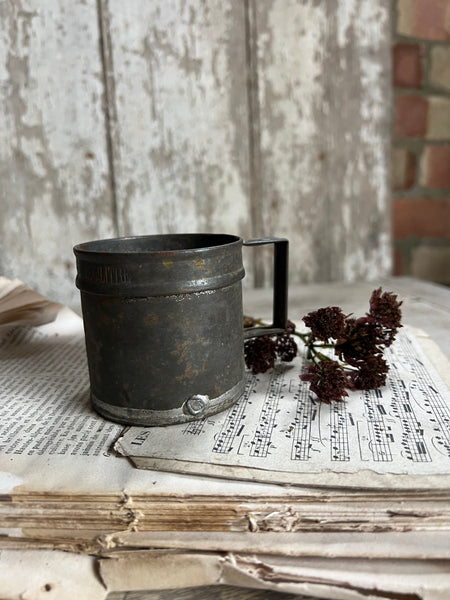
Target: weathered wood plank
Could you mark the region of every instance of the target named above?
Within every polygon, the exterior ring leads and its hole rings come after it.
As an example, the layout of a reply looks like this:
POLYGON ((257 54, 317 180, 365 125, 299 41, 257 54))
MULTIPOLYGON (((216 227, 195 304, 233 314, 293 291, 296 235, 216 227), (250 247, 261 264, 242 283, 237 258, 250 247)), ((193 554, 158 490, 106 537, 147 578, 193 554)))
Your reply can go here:
POLYGON ((142 0, 125 3, 120 0, 102 0, 103 13, 109 22, 111 45, 110 67, 114 74, 114 112, 117 120, 113 128, 113 152, 117 199, 122 234, 137 234, 191 231, 218 231, 248 236, 251 232, 248 201, 248 124, 246 82, 245 22, 244 3, 231 0, 206 2, 194 0, 168 0, 162 3, 142 0))
POLYGON ((62 302, 73 304, 78 296, 74 283, 73 243, 96 237, 114 235, 113 218, 110 199, 109 173, 105 142, 105 126, 102 106, 103 78, 100 57, 96 0, 81 2, 59 2, 55 0, 40 2, 22 0, 0 3, 0 109, 3 116, 0 125, 0 273, 10 277, 18 277, 42 293, 62 302))
MULTIPOLYGON (((390 269, 388 162, 390 101, 389 60, 389 3, 385 0, 263 0, 225 1, 168 0, 163 2, 104 0, 67 3, 25 1, 0 4, 1 28, 0 101, 4 117, 1 128, 0 271, 7 276, 18 276, 43 293, 70 304, 74 301, 72 244, 85 239, 115 235, 208 230, 234 232, 245 237, 284 235, 291 240, 291 282, 377 278, 390 269), (101 106, 104 92, 108 110, 101 106)), ((259 249, 244 252, 251 282, 268 285, 271 258, 259 249)))
POLYGON ((259 208, 262 214, 259 235, 275 231, 291 240, 291 282, 375 279, 389 272, 391 264, 389 182, 389 141, 390 135, 389 2, 385 0, 250 0, 251 34, 256 37, 259 113, 260 147, 261 198, 259 208))

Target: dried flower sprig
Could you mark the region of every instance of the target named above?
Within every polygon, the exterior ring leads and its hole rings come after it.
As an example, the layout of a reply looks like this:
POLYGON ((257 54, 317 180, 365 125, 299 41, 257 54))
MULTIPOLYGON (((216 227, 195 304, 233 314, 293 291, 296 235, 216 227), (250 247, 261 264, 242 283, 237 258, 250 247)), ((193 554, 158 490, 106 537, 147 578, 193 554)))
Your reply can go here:
MULTIPOLYGON (((275 336, 262 336, 245 341, 244 351, 246 366, 255 373, 263 373, 274 366, 277 358, 285 362, 291 362, 296 355, 298 348, 293 336, 299 337, 306 347, 306 356, 310 363, 300 377, 302 381, 309 382, 311 391, 316 394, 318 399, 326 403, 343 400, 350 390, 375 389, 384 385, 388 371, 388 366, 383 356, 385 348, 391 345, 401 324, 401 303, 392 292, 383 292, 381 287, 373 291, 369 303, 369 312, 363 317, 355 318, 350 315, 345 315, 339 307, 320 308, 307 314, 302 319, 311 332, 305 333, 296 332, 294 323, 289 321, 286 332, 275 336), (337 359, 331 358, 332 350, 337 359)), ((260 321, 246 316, 243 322, 246 327, 264 324, 260 321)))

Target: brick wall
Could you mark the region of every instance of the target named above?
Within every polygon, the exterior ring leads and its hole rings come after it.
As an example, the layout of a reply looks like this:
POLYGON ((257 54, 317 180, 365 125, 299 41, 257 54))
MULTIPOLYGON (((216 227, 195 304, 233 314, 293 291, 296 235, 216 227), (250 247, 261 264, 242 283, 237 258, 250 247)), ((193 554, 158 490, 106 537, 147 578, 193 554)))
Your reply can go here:
POLYGON ((450 0, 396 0, 393 4, 393 80, 395 103, 392 156, 394 266, 395 274, 406 274, 450 285, 450 0))

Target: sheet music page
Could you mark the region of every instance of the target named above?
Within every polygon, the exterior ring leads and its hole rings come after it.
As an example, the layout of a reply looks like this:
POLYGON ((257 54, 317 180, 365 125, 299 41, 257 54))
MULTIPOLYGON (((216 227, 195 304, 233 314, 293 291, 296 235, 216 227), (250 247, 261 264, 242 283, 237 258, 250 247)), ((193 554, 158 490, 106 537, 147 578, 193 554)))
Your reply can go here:
POLYGON ((167 427, 131 427, 115 446, 122 452, 131 456, 138 466, 167 469, 195 471, 230 475, 234 468, 244 476, 252 469, 255 480, 265 470, 264 480, 279 481, 277 473, 302 474, 323 472, 356 473, 363 470, 381 474, 433 475, 450 473, 450 392, 426 356, 412 333, 403 328, 385 355, 390 367, 387 385, 377 390, 351 392, 346 400, 329 405, 319 402, 299 377, 305 360, 298 356, 293 363, 281 363, 274 370, 261 375, 247 374, 245 394, 236 404, 223 413, 194 422, 170 427, 170 436, 167 427))

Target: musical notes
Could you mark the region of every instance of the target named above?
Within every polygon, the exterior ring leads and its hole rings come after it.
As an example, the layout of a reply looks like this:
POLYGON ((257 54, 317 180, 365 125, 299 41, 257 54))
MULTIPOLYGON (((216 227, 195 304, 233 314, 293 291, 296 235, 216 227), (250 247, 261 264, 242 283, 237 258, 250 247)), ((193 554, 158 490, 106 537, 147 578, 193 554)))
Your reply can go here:
POLYGON ((332 461, 350 461, 350 453, 348 433, 348 424, 347 409, 344 403, 339 402, 334 404, 330 408, 330 428, 331 432, 330 437, 330 457, 332 461))
POLYGON ((385 419, 387 412, 383 404, 380 402, 381 398, 379 390, 364 390, 362 394, 364 402, 367 425, 367 429, 369 437, 368 442, 369 449, 372 454, 372 460, 376 462, 390 462, 394 458, 392 457, 391 444, 393 439, 392 434, 388 436, 388 426, 385 419))
POLYGON ((431 457, 428 448, 431 444, 443 455, 450 457, 450 405, 444 393, 438 389, 437 383, 432 376, 432 371, 414 351, 412 339, 402 335, 396 342, 395 351, 391 349, 389 360, 398 360, 409 377, 397 381, 393 378, 390 382, 393 392, 393 408, 397 417, 401 420, 404 429, 402 443, 409 460, 422 461, 430 461, 431 457), (428 445, 424 439, 424 427, 421 421, 429 423, 434 431, 428 445), (415 415, 420 413, 420 417, 415 415))
MULTIPOLYGON (((243 421, 246 417, 246 407, 250 397, 254 391, 258 379, 253 374, 249 374, 247 378, 245 389, 243 395, 236 404, 229 408, 220 430, 215 439, 212 452, 226 454, 230 453, 235 445, 235 438, 241 436, 245 426, 243 421)), ((236 446, 240 447, 240 443, 236 446)))
POLYGON ((283 398, 282 392, 286 385, 284 381, 283 370, 276 367, 271 373, 265 397, 260 410, 259 419, 253 438, 250 442, 250 456, 266 457, 270 451, 272 443, 272 435, 273 431, 276 426, 276 416, 280 409, 277 407, 283 398))
POLYGON ((312 398, 307 387, 299 381, 298 386, 297 407, 295 417, 293 424, 294 426, 294 435, 292 436, 291 453, 291 460, 300 461, 306 461, 310 459, 312 446, 311 435, 312 424, 317 419, 317 409, 314 407, 312 398))
POLYGON ((207 420, 208 419, 204 418, 200 420, 187 423, 184 427, 183 433, 189 435, 199 435, 204 429, 205 424, 207 420))

